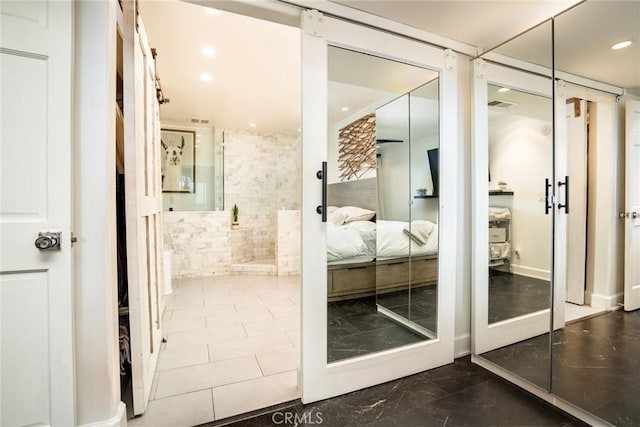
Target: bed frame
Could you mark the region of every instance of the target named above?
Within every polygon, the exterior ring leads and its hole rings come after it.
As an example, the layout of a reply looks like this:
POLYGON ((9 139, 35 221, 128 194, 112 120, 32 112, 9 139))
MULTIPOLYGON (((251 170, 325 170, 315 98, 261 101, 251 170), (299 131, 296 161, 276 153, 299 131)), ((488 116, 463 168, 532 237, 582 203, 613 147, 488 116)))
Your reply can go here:
POLYGON ((431 286, 437 284, 438 266, 438 255, 424 255, 408 258, 408 257, 349 264, 335 265, 328 265, 327 279, 328 301, 334 301, 362 297, 376 294, 409 289, 411 287, 431 286))
MULTIPOLYGON (((438 255, 423 255, 421 256, 407 257, 384 260, 374 260, 369 262, 333 265, 328 266, 327 284, 329 301, 334 301, 373 295, 377 293, 395 291, 422 286, 431 286, 437 283, 438 267, 438 255)), ((377 178, 368 178, 363 180, 347 181, 328 185, 328 206, 356 206, 371 210, 378 211, 377 195, 377 178)))

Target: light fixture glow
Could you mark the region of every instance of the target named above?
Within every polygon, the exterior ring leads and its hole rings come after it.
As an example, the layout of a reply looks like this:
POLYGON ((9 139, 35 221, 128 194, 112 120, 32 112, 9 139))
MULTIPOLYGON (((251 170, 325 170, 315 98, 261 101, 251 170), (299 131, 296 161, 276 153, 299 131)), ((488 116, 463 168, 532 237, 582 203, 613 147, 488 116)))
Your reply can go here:
POLYGON ((498 88, 498 92, 502 93, 510 91, 510 88, 502 87, 499 90, 498 88))
POLYGON ((204 7, 204 8, 206 12, 207 13, 214 16, 220 15, 221 11, 217 9, 208 7, 204 7))
POLYGON ((628 47, 632 44, 632 40, 626 40, 614 44, 611 47, 612 50, 617 50, 622 49, 628 47))
POLYGON ((204 45, 202 48, 202 53, 204 56, 211 57, 215 56, 216 52, 215 48, 212 48, 214 47, 208 45, 204 45))
POLYGON ((250 123, 249 126, 253 128, 257 127, 256 126, 256 124, 254 123, 250 123))
POLYGON ((201 81, 206 82, 210 82, 213 80, 213 76, 211 74, 204 72, 206 73, 202 73, 200 76, 201 81))
POLYGON ((349 109, 348 107, 347 107, 342 107, 341 110, 345 112, 350 110, 349 109))

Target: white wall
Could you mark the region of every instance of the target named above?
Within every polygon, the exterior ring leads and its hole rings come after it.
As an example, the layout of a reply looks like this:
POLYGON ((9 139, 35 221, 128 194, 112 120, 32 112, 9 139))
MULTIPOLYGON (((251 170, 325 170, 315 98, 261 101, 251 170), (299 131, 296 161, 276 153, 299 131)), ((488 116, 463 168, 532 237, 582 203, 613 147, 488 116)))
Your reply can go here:
POLYGON ((126 425, 124 406, 120 401, 116 243, 115 150, 115 102, 116 14, 117 2, 75 2, 75 37, 74 160, 74 232, 79 239, 75 247, 75 266, 74 275, 75 299, 74 303, 76 399, 77 425, 94 424, 107 426, 126 425))
POLYGON ((623 301, 623 280, 622 263, 624 259, 624 241, 623 234, 624 222, 617 219, 617 213, 624 208, 624 141, 623 114, 616 105, 601 102, 592 104, 590 110, 590 141, 594 142, 590 147, 589 153, 591 170, 589 172, 590 177, 589 230, 594 246, 587 274, 594 279, 589 283, 585 297, 588 303, 597 308, 613 308, 623 301))
POLYGON ((509 115, 495 120, 490 119, 489 132, 489 165, 492 181, 504 180, 514 192, 514 196, 490 197, 490 205, 508 207, 512 209, 512 247, 513 253, 512 266, 515 273, 548 280, 550 276, 551 254, 551 215, 544 214, 544 200, 545 178, 552 178, 552 151, 551 134, 544 135, 543 129, 550 129, 551 122, 527 117, 509 115), (519 258, 515 256, 516 249, 520 254, 519 258))
POLYGON ((458 141, 441 141, 441 144, 452 143, 458 144, 458 150, 459 154, 457 168, 461 177, 457 191, 458 199, 458 207, 457 224, 459 240, 458 245, 459 250, 458 257, 461 280, 456 284, 456 300, 455 311, 456 315, 455 328, 455 346, 454 353, 456 357, 470 353, 471 347, 471 264, 472 256, 471 227, 472 222, 471 213, 471 149, 471 65, 470 58, 458 55, 457 65, 458 75, 458 137, 458 141))

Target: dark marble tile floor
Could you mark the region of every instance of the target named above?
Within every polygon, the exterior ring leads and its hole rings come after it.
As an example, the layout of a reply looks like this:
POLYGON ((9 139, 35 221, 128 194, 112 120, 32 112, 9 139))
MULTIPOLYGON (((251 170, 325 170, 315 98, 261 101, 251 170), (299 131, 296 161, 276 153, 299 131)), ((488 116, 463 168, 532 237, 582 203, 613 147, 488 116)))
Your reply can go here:
POLYGON ((550 385, 552 393, 567 401, 576 405, 617 426, 640 426, 640 338, 640 310, 629 312, 618 310, 569 324, 553 333, 553 353, 549 354, 549 335, 544 335, 481 355, 516 374, 537 384, 544 383, 549 384, 549 360, 553 365, 553 377, 550 385))
POLYGON ((327 357, 329 362, 336 361, 359 356, 421 341, 429 338, 415 332, 409 328, 394 321, 377 311, 375 296, 332 302, 328 303, 327 348, 327 357))
POLYGON ((489 323, 492 323, 516 317, 529 313, 549 308, 550 306, 550 282, 542 280, 514 274, 490 270, 489 289, 489 323))
POLYGON ((494 426, 586 426, 583 423, 473 364, 468 356, 458 359, 452 364, 369 388, 307 405, 296 402, 260 413, 255 413, 209 424, 207 426, 228 425, 238 427, 262 427, 279 425, 300 426, 320 425, 330 427, 382 426, 395 426, 409 427, 416 426, 471 426, 475 427, 494 426), (286 417, 293 422, 286 424, 286 417))

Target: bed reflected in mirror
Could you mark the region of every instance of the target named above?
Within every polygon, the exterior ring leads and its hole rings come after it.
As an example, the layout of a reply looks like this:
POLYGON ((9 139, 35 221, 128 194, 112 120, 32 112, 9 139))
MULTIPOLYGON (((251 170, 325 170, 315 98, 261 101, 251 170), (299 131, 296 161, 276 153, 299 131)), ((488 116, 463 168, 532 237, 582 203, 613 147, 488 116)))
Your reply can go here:
POLYGON ((329 47, 328 114, 329 118, 327 255, 328 290, 327 359, 329 363, 427 340, 436 336, 437 290, 437 198, 418 200, 423 203, 414 213, 413 196, 423 193, 417 189, 428 188, 429 196, 433 196, 434 185, 428 161, 428 150, 438 147, 438 74, 433 71, 336 47, 329 47), (412 215, 423 222, 419 225, 412 222, 412 215), (436 214, 423 214, 429 206, 436 214))

